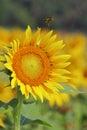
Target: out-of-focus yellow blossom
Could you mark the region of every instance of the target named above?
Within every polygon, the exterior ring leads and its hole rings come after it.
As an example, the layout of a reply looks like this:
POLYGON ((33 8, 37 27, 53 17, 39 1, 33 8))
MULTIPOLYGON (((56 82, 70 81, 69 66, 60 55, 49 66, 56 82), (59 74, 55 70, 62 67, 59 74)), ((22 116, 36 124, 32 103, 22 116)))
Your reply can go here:
POLYGON ((84 65, 85 63, 84 54, 86 39, 85 35, 78 33, 73 33, 71 34, 67 34, 63 35, 64 40, 66 44, 65 48, 65 52, 67 52, 67 53, 72 55, 71 60, 70 58, 71 63, 69 67, 68 68, 71 73, 71 79, 69 81, 70 83, 77 87, 81 87, 83 79, 82 77, 84 65))
POLYGON ((82 78, 81 83, 81 87, 83 87, 87 88, 87 64, 85 62, 85 65, 82 69, 82 74, 81 72, 82 76, 81 74, 82 78))
POLYGON ((9 84, 5 81, 2 81, 2 84, 0 80, 0 101, 7 103, 8 102, 14 98, 16 97, 16 91, 14 90, 9 86, 6 85, 9 84))
POLYGON ((59 83, 63 82, 67 82, 69 78, 70 77, 66 75, 70 73, 66 69, 66 67, 71 63, 67 61, 70 57, 70 55, 62 54, 60 54, 61 50, 64 46, 62 39, 61 41, 59 41, 57 40, 56 35, 52 35, 53 31, 49 31, 49 32, 42 36, 41 34, 41 30, 39 27, 36 32, 32 32, 30 27, 28 25, 28 27, 22 39, 16 40, 14 40, 11 44, 10 48, 7 47, 6 49, 7 51, 5 55, 6 60, 5 67, 12 72, 11 77, 12 78, 11 83, 12 88, 16 88, 17 84, 20 89, 22 94, 25 95, 26 98, 29 98, 29 96, 31 93, 36 100, 39 96, 42 102, 44 98, 45 98, 49 100, 51 94, 55 94, 60 91, 58 90, 60 89, 64 89, 62 85, 59 83))
POLYGON ((86 38, 83 34, 79 33, 68 33, 67 35, 67 33, 63 35, 63 39, 66 44, 67 44, 65 48, 65 52, 66 50, 70 55, 71 53, 73 57, 78 57, 79 55, 82 56, 83 54, 85 44, 86 40, 86 38))
POLYGON ((3 121, 6 117, 5 114, 1 114, 3 115, 0 115, 0 127, 3 127, 4 129, 5 125, 3 121))
POLYGON ((82 76, 83 74, 84 63, 85 63, 83 58, 81 55, 80 58, 76 57, 75 58, 72 54, 72 58, 70 59, 71 63, 69 67, 67 68, 71 73, 71 79, 69 81, 70 84, 72 84, 78 88, 80 88, 83 80, 82 76))
MULTIPOLYGON (((14 90, 9 86, 8 87, 8 83, 9 83, 7 79, 5 79, 5 75, 4 77, 0 71, 0 77, 1 75, 0 80, 0 101, 6 103, 10 102, 12 99, 16 97, 16 91, 14 90)), ((1 114, 0 117, 0 127, 5 127, 5 125, 3 121, 5 119, 6 115, 5 114, 1 114)))
MULTIPOLYGON (((9 45, 9 43, 15 39, 20 39, 23 33, 23 30, 19 28, 8 29, 6 28, 0 27, 0 55, 1 53, 2 54, 4 50, 3 46, 5 46, 9 45)), ((4 68, 3 64, 4 63, 0 62, 0 70, 4 68)), ((4 60, 2 56, 1 54, 0 56, 0 61, 4 60)))
POLYGON ((18 27, 14 28, 10 31, 10 36, 8 42, 8 43, 12 41, 17 39, 21 39, 22 35, 24 32, 21 28, 16 28, 18 27))
POLYGON ((15 39, 20 39, 23 33, 23 30, 19 28, 15 27, 17 28, 9 29, 0 27, 0 44, 7 45, 5 44, 9 44, 9 42, 13 41, 15 39))
POLYGON ((3 43, 4 44, 5 43, 6 44, 7 43, 10 36, 10 31, 9 30, 2 27, 0 27, 0 44, 3 43))

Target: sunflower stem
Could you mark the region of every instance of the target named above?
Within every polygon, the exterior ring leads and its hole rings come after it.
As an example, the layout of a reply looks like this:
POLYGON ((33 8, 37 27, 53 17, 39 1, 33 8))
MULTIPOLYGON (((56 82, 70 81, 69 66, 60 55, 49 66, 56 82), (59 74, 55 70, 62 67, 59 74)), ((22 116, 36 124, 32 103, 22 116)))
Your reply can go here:
POLYGON ((18 103, 15 111, 14 112, 14 130, 22 130, 20 129, 21 125, 20 123, 21 119, 21 112, 23 101, 23 97, 21 93, 18 93, 18 103))

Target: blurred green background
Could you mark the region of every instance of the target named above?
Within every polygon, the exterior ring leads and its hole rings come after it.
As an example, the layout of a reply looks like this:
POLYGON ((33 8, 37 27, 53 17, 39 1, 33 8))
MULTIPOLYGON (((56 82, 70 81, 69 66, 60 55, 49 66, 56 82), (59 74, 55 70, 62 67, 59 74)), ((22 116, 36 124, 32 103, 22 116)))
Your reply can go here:
POLYGON ((25 28, 28 24, 31 25, 32 28, 36 28, 37 26, 41 27, 45 27, 47 26, 43 20, 45 18, 49 16, 53 17, 54 19, 50 25, 52 29, 56 29, 56 30, 60 29, 67 30, 73 31, 71 30, 80 31, 86 31, 87 29, 87 0, 51 0, 0 0, 0 24, 1 26, 12 27, 17 26, 25 28))

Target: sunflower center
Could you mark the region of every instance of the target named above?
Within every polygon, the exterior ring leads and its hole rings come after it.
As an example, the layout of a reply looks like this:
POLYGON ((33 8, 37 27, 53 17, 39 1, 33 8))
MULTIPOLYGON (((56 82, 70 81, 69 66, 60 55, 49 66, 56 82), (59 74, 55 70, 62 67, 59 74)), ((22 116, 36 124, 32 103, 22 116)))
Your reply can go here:
POLYGON ((38 56, 38 55, 31 53, 33 54, 29 53, 31 54, 27 54, 22 57, 22 67, 23 71, 26 75, 30 77, 30 79, 35 79, 39 77, 43 71, 44 69, 43 62, 41 58, 41 57, 38 56))
POLYGON ((47 80, 49 72, 50 72, 50 65, 49 60, 47 56, 40 48, 31 46, 26 46, 28 47, 23 47, 16 52, 13 58, 13 68, 16 74, 16 75, 20 81, 21 81, 25 84, 28 84, 32 86, 39 85, 45 81, 46 80, 47 80))

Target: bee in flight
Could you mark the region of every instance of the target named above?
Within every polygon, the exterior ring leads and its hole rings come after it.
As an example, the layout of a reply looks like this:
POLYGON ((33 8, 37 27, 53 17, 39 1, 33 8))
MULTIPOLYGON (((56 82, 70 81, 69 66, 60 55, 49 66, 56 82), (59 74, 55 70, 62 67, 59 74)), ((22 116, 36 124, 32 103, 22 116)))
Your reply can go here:
POLYGON ((50 23, 51 22, 55 19, 52 17, 48 17, 44 19, 44 21, 49 27, 50 23))

